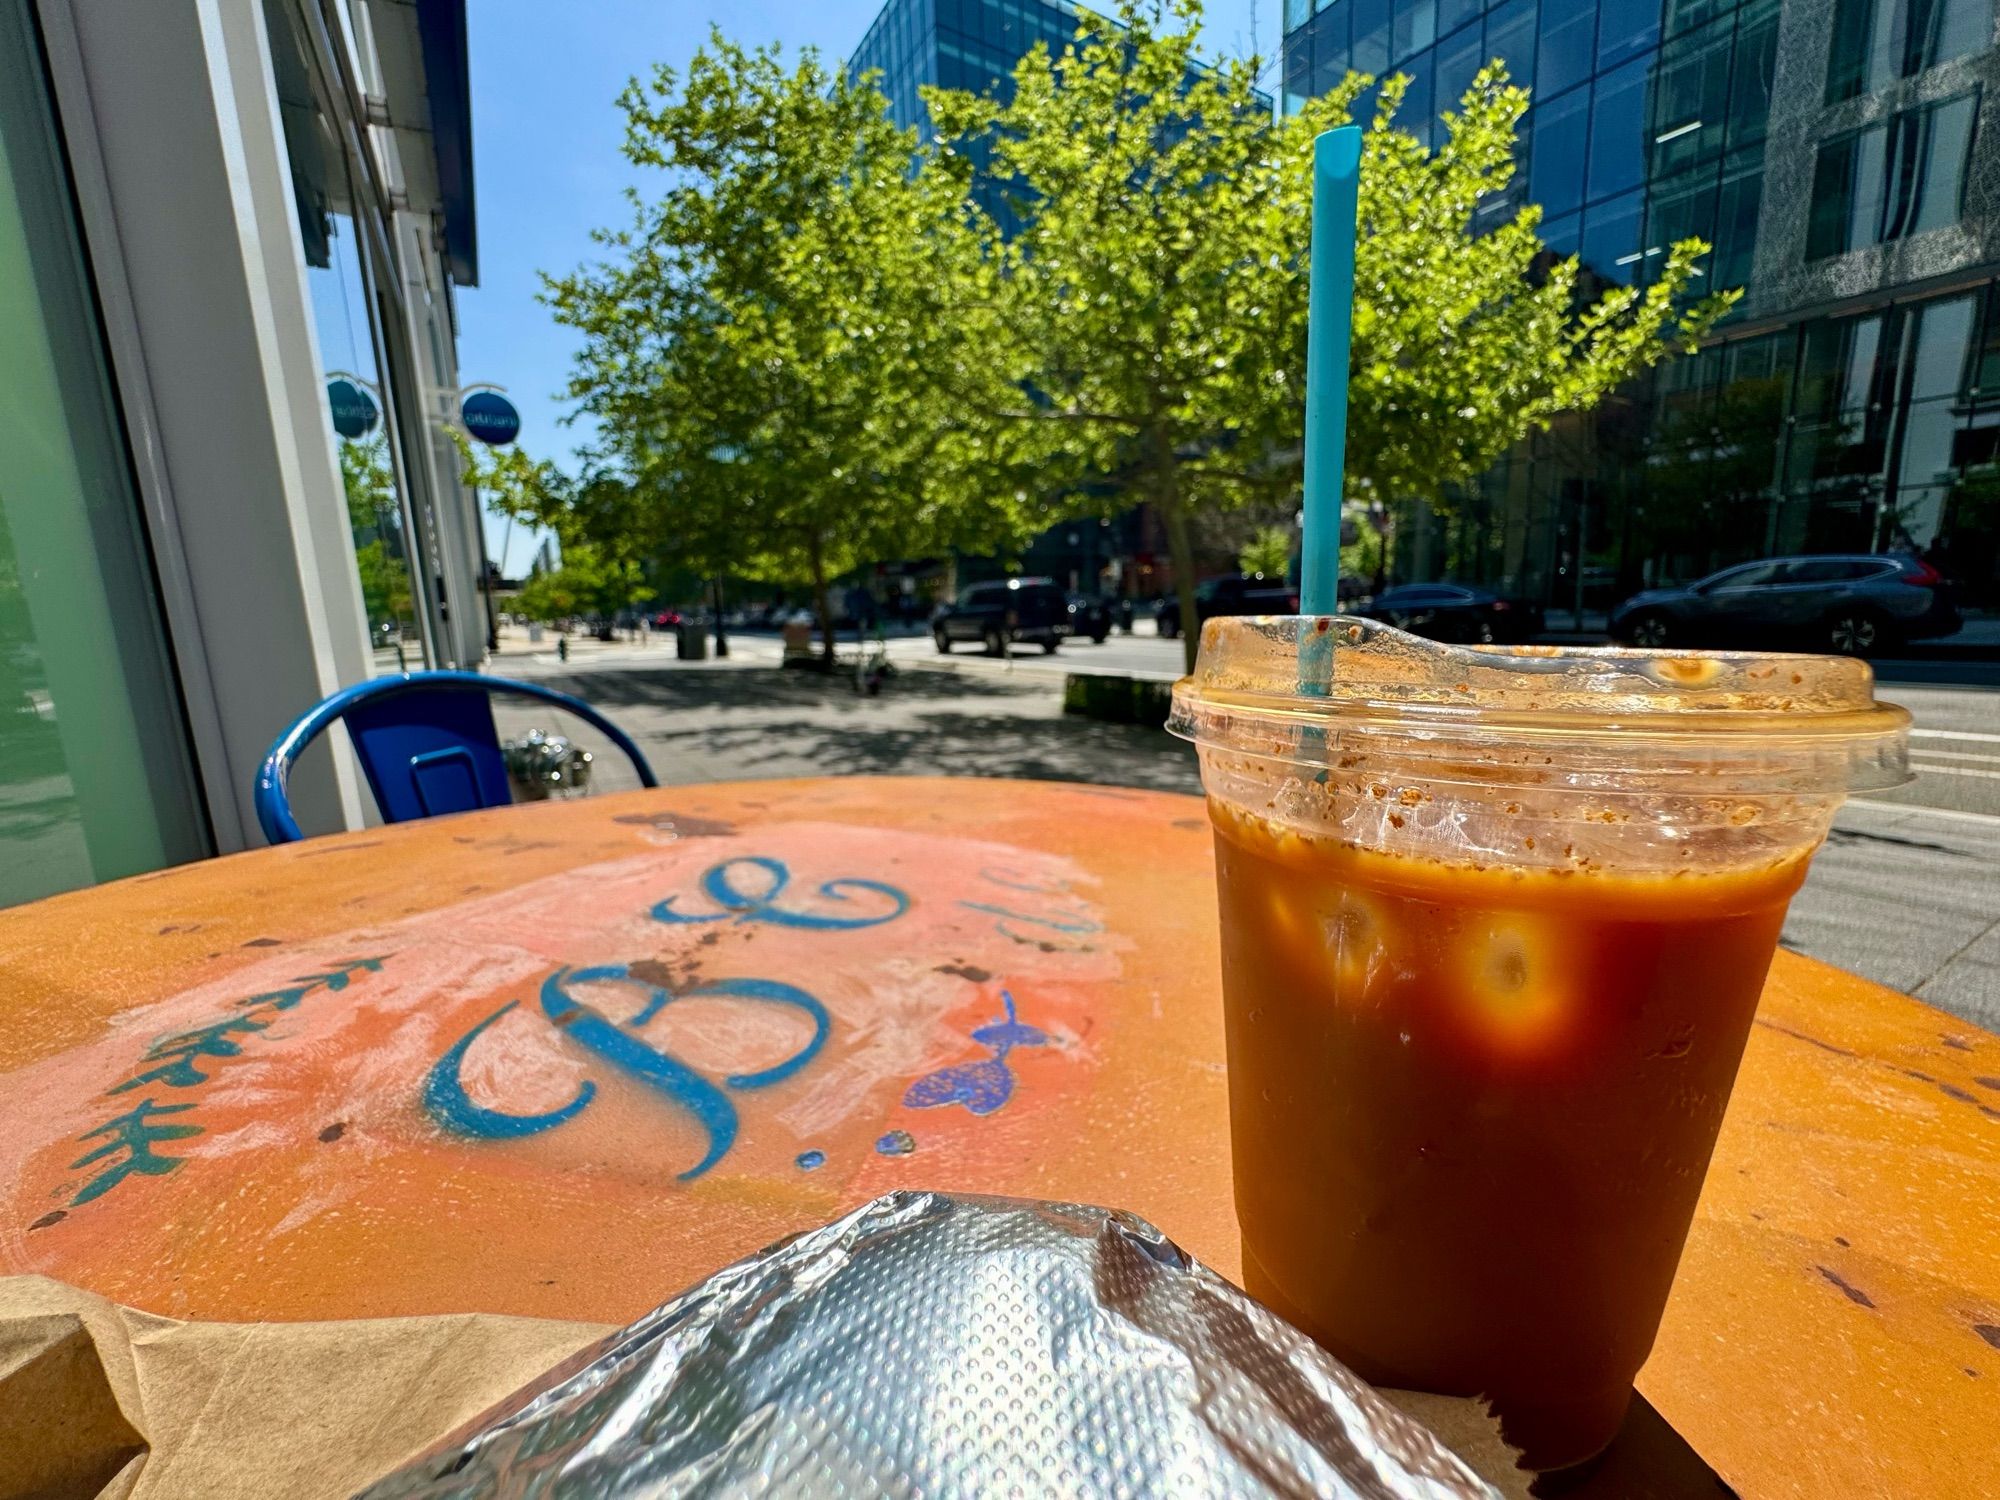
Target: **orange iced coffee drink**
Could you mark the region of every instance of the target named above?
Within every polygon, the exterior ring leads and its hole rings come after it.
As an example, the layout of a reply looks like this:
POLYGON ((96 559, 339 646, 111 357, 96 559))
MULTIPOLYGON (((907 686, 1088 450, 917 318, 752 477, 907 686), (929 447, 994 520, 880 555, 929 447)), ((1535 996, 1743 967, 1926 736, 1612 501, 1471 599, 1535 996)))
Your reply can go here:
POLYGON ((1907 715, 1875 702, 1865 665, 1816 658, 1479 651, 1438 647, 1365 622, 1286 619, 1211 621, 1195 676, 1177 686, 1174 727, 1197 741, 1215 829, 1236 1194, 1248 1288, 1368 1378, 1386 1385, 1493 1399, 1508 1438, 1542 1469, 1586 1461, 1614 1437, 1660 1320, 1786 908, 1845 790, 1901 781, 1907 715))

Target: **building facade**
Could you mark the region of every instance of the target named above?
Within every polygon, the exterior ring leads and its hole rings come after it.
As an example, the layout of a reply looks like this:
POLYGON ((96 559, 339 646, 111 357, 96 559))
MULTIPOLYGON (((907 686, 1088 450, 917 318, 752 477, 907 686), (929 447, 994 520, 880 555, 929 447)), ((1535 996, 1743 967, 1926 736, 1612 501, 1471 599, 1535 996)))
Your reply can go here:
MULTIPOLYGON (((455 289, 476 282, 464 0, 0 0, 0 313, 10 377, 0 384, 0 905, 259 842, 251 797, 260 758, 287 723, 334 689, 403 665, 477 665, 485 643, 480 530, 447 429, 457 405, 455 289), (328 391, 344 380, 341 427, 328 391)), ((364 792, 346 752, 320 748, 301 765, 293 801, 311 829, 358 825, 367 815, 364 792)))
POLYGON ((1394 566, 1405 577, 1450 573, 1588 611, 1638 584, 1689 577, 1760 554, 1911 549, 1944 567, 1976 601, 1999 602, 2000 471, 2000 134, 2000 62, 1992 0, 1462 0, 1285 0, 1284 108, 1329 89, 1350 70, 1412 78, 1400 122, 1434 144, 1450 109, 1485 60, 1497 57, 1532 95, 1513 190, 1485 210, 1496 221, 1530 200, 1543 206, 1545 242, 1602 284, 1648 282, 1675 240, 1697 235, 1715 246, 1703 267, 1708 287, 1743 287, 1744 300, 1700 354, 1673 362, 1593 415, 1527 443, 1464 496, 1402 508, 1394 566))

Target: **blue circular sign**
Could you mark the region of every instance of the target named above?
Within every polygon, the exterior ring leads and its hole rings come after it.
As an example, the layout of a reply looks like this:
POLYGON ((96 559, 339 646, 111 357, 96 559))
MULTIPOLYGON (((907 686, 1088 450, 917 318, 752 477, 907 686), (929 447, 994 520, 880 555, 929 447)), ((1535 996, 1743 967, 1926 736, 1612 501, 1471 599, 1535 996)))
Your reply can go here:
POLYGON ((461 417, 466 429, 472 436, 489 445, 502 445, 512 442, 518 435, 521 423, 518 412, 506 398, 496 392, 481 390, 467 395, 462 402, 461 417))
POLYGON ((344 378, 331 381, 326 388, 334 429, 342 438, 354 439, 364 437, 375 427, 379 414, 375 403, 368 393, 352 381, 344 378))

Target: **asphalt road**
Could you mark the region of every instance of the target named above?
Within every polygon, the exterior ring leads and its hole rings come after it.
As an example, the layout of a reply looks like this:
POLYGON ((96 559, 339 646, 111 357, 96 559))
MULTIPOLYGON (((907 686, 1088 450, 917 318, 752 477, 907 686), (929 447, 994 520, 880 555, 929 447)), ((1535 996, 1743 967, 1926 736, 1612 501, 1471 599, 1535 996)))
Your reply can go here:
MULTIPOLYGON (((1886 660, 1875 663, 1879 696, 1907 707, 1913 715, 1912 762, 1917 780, 1909 787, 1869 796, 1870 801, 1975 813, 2000 819, 2000 661, 1953 662, 1886 660)), ((1032 646, 1004 663, 971 647, 957 647, 948 658, 941 657, 927 636, 890 640, 889 655, 900 665, 948 663, 957 670, 1020 674, 1104 673, 1172 679, 1183 674, 1182 641, 1157 637, 1147 622, 1131 637, 1115 633, 1100 645, 1084 640, 1066 642, 1052 655, 1032 646)), ((753 637, 742 642, 744 650, 777 657, 775 641, 753 637)), ((2000 840, 2000 820, 1992 834, 2000 840)))
MULTIPOLYGON (((1092 671, 1171 678, 1181 673, 1181 643, 1152 636, 1149 621, 1138 635, 1067 643, 1054 655, 1032 649, 1005 662, 967 649, 941 659, 926 634, 891 640, 890 657, 910 670, 875 700, 858 700, 844 683, 816 678, 825 703, 765 714, 753 707, 760 690, 739 673, 676 663, 667 645, 583 645, 565 668, 548 651, 502 658, 495 670, 542 677, 590 675, 575 687, 621 722, 646 712, 643 694, 624 699, 621 678, 700 674, 706 695, 662 715, 657 741, 639 724, 626 724, 675 779, 897 770, 1054 777, 1196 789, 1187 748, 1156 732, 1061 719, 1058 690, 1064 672, 1092 671), (769 717, 771 733, 813 753, 784 758, 735 737, 769 717)), ((1786 945, 1916 996, 2000 1033, 2000 662, 1885 661, 1877 664, 1881 695, 1912 710, 1914 779, 1909 786, 1853 799, 1844 807, 1786 923, 1786 945)), ((774 667, 782 654, 775 636, 738 635, 732 641, 732 668, 774 667)))

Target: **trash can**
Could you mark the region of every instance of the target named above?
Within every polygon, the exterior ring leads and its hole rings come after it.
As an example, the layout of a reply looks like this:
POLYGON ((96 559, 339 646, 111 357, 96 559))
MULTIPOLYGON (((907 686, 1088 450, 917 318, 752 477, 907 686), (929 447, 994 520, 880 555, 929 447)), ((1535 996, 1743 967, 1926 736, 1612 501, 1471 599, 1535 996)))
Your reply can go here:
POLYGON ((703 627, 683 622, 678 628, 677 637, 678 657, 683 660, 704 660, 706 656, 706 634, 703 627))

